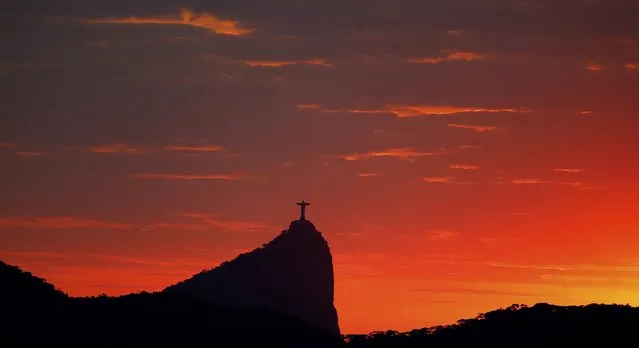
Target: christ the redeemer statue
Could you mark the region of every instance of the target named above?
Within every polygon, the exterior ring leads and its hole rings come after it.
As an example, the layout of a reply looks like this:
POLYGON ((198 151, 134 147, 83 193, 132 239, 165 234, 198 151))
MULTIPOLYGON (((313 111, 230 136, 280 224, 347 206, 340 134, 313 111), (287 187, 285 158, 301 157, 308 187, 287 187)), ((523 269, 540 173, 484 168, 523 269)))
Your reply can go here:
POLYGON ((310 205, 310 203, 306 202, 303 199, 301 202, 297 203, 296 204, 301 207, 301 211, 300 220, 306 220, 305 216, 305 212, 306 206, 310 205))

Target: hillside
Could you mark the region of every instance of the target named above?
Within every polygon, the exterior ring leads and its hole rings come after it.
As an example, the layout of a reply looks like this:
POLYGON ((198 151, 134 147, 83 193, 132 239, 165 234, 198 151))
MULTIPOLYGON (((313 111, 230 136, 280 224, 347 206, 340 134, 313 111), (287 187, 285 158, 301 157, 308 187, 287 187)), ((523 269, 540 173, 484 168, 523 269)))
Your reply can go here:
POLYGON ((436 348, 481 347, 577 347, 585 346, 621 347, 637 340, 639 335, 636 329, 639 325, 639 308, 626 305, 608 305, 592 304, 584 306, 560 306, 540 303, 530 307, 518 305, 481 314, 473 319, 460 320, 454 325, 418 329, 407 332, 388 331, 382 332, 374 332, 368 335, 347 335, 346 340, 350 348, 385 348, 432 347, 436 348))
POLYGON ((46 346, 84 347, 178 347, 245 346, 266 345, 280 347, 333 347, 340 344, 339 338, 329 335, 300 319, 265 308, 240 308, 216 306, 184 295, 168 293, 143 293, 114 297, 70 298, 42 279, 0 261, 0 305, 3 322, 0 347, 37 347, 46 346))
POLYGON ((288 229, 263 246, 222 264, 218 267, 199 273, 188 279, 168 287, 164 292, 186 294, 213 304, 237 306, 266 307, 286 313, 302 319, 337 336, 339 335, 338 315, 334 305, 334 280, 332 258, 328 244, 321 234, 309 220, 293 220, 288 229))

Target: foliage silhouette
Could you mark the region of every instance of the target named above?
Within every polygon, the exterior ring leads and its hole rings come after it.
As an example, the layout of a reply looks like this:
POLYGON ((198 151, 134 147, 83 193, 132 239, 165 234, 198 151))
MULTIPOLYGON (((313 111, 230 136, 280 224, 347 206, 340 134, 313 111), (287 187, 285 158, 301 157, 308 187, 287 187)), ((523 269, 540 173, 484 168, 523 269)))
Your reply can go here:
POLYGON ((418 329, 401 333, 396 331, 374 332, 367 335, 345 335, 344 338, 350 348, 383 348, 444 347, 448 348, 465 347, 577 347, 595 344, 607 347, 624 346, 629 342, 635 342, 639 338, 639 334, 636 330, 639 325, 639 308, 626 305, 612 305, 592 304, 584 306, 559 306, 540 303, 530 307, 515 304, 509 307, 481 314, 473 319, 463 319, 452 325, 418 329))

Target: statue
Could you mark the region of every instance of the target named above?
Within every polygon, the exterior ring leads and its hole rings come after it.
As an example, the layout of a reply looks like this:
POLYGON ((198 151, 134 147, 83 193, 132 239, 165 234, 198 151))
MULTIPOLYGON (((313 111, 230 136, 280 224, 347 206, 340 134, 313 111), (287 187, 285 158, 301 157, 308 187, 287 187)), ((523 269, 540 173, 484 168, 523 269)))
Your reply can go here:
POLYGON ((305 216, 305 212, 306 206, 310 205, 310 203, 306 202, 303 200, 300 202, 296 203, 297 205, 301 207, 301 211, 300 220, 304 221, 305 220, 306 220, 305 216))

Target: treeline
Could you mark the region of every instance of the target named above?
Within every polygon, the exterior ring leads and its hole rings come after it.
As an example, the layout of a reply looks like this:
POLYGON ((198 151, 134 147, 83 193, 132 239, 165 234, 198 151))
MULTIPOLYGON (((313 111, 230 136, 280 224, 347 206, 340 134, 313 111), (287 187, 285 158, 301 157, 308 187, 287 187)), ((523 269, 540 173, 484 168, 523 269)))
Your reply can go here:
POLYGON ((514 305, 479 315, 475 318, 459 320, 456 324, 418 329, 406 332, 388 331, 373 332, 367 335, 346 335, 344 339, 350 348, 365 348, 464 347, 572 347, 597 345, 603 347, 620 347, 639 340, 639 308, 623 305, 610 305, 592 304, 584 306, 558 306, 542 303, 529 307, 522 305, 514 305))

